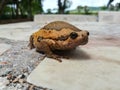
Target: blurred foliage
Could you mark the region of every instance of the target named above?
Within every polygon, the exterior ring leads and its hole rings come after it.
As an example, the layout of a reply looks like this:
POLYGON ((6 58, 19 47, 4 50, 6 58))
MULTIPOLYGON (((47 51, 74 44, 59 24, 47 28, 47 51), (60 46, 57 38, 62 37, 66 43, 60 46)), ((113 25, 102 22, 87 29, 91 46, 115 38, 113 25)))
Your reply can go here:
POLYGON ((114 11, 114 5, 110 4, 109 6, 109 10, 112 11, 114 11))
POLYGON ((42 4, 40 0, 34 1, 36 0, 33 0, 32 5, 33 8, 32 9, 33 16, 34 14, 38 14, 39 12, 39 14, 43 13, 43 9, 42 4))
POLYGON ((34 14, 43 13, 43 9, 42 4, 43 0, 7 0, 3 2, 1 0, 0 5, 3 5, 3 7, 0 7, 0 10, 2 10, 0 14, 0 19, 6 19, 4 18, 8 19, 9 18, 10 19, 19 18, 17 19, 22 18, 29 18, 30 19, 31 17, 31 20, 34 14))
POLYGON ((83 8, 82 6, 77 6, 78 13, 82 13, 81 12, 83 8))
POLYGON ((71 14, 83 14, 88 15, 92 14, 92 10, 90 10, 91 8, 87 6, 83 6, 79 5, 81 6, 77 6, 75 10, 70 11, 71 14))
POLYGON ((107 10, 107 6, 103 5, 105 6, 101 6, 101 8, 100 6, 101 10, 107 10))
POLYGON ((51 9, 47 9, 47 14, 52 14, 52 10, 51 9))
POLYGON ((80 5, 76 7, 77 8, 73 10, 69 10, 70 6, 71 8, 72 2, 71 0, 57 0, 57 2, 58 8, 51 9, 47 9, 47 11, 48 12, 44 13, 43 9, 43 5, 41 4, 46 0, 0 0, 0 20, 3 19, 3 20, 6 19, 19 19, 23 18, 22 19, 26 18, 28 19, 32 19, 35 14, 44 14, 42 13, 46 14, 76 14, 91 15, 97 15, 98 11, 102 10, 105 11, 107 10, 112 11, 119 11, 120 9, 120 3, 115 3, 117 4, 113 5, 112 6, 111 1, 108 5, 108 8, 107 5, 102 6, 100 7, 96 7, 82 6, 80 5))
POLYGON ((43 13, 43 11, 42 4, 43 0, 22 0, 20 4, 21 7, 24 13, 28 13, 28 12, 30 8, 33 15, 37 13, 43 13))
POLYGON ((58 0, 58 14, 65 14, 69 12, 65 10, 68 8, 70 8, 71 4, 72 6, 72 1, 68 0, 58 0))
POLYGON ((11 12, 11 8, 10 7, 6 5, 3 12, 4 14, 9 15, 11 12))
POLYGON ((116 3, 115 8, 116 11, 119 11, 120 9, 120 3, 116 3))
POLYGON ((90 12, 88 11, 90 11, 88 6, 84 6, 84 10, 85 14, 89 14, 90 12))

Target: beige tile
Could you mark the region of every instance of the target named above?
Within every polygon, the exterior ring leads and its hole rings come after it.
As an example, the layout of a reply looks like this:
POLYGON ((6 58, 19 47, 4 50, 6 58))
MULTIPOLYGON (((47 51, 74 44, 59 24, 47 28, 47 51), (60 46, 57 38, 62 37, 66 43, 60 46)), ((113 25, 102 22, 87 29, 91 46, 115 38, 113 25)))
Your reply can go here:
POLYGON ((46 87, 55 90, 118 90, 120 89, 119 84, 120 86, 120 77, 119 79, 120 73, 120 66, 119 61, 117 63, 116 60, 119 60, 120 57, 119 53, 118 51, 120 51, 120 48, 115 48, 113 47, 105 48, 100 47, 96 49, 91 48, 87 49, 84 49, 84 48, 77 50, 76 54, 78 51, 77 58, 75 53, 72 58, 68 60, 64 59, 62 63, 60 63, 55 60, 49 58, 45 58, 45 60, 41 62, 38 66, 29 76, 27 80, 27 81, 36 85, 46 87), (82 56, 79 55, 81 51, 85 53, 82 53, 82 56), (109 50, 110 50, 114 51, 110 54, 109 50), (114 57, 114 53, 114 52, 118 52, 118 53, 115 53, 116 54, 114 57), (98 58, 101 56, 102 56, 102 58, 98 58), (91 51, 93 52, 95 53, 91 53, 91 51), (101 53, 100 50, 102 51, 101 53), (111 54, 111 57, 108 56, 110 56, 111 54), (99 51, 100 53, 99 55, 99 51), (103 53, 107 53, 105 54, 103 53), (108 53, 108 55, 107 54, 108 53))

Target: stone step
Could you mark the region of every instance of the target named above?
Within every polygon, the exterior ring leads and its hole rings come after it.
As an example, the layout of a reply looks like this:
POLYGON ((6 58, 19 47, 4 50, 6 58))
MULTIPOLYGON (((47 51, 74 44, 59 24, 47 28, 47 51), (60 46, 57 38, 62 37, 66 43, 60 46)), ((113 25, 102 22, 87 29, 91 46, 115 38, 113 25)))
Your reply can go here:
POLYGON ((78 48, 75 53, 73 51, 73 54, 69 54, 73 56, 69 58, 71 59, 63 59, 63 61, 64 62, 60 63, 55 60, 49 58, 45 58, 38 66, 29 76, 27 79, 27 81, 38 86, 46 87, 51 89, 54 90, 110 90, 120 90, 120 86, 119 88, 120 82, 120 77, 119 79, 120 73, 120 48, 118 47, 94 47, 90 48, 78 48))

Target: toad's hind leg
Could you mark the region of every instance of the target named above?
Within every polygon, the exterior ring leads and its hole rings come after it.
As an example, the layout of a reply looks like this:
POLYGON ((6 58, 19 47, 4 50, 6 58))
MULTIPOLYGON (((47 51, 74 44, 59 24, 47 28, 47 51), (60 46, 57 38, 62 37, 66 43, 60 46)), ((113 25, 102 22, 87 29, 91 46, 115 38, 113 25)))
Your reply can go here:
POLYGON ((38 43, 36 49, 36 51, 41 53, 41 52, 46 54, 47 57, 52 58, 60 62, 62 62, 62 60, 61 60, 59 55, 54 54, 51 50, 49 46, 46 42, 42 41, 38 43))

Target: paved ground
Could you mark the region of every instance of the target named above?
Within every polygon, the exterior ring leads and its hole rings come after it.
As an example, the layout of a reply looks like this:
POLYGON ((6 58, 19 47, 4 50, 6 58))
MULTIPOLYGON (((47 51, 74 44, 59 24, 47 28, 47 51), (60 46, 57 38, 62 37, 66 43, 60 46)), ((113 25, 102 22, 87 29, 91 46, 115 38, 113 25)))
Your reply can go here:
POLYGON ((0 43, 0 55, 2 55, 2 53, 10 49, 11 47, 11 45, 3 43, 0 43))
MULTIPOLYGON (((78 47, 75 51, 67 53, 66 55, 70 56, 70 57, 69 61, 64 59, 62 63, 58 63, 57 61, 47 58, 39 64, 37 68, 32 72, 28 78, 28 81, 36 85, 46 87, 55 90, 81 90, 79 89, 88 90, 120 90, 120 77, 119 79, 120 73, 120 24, 110 24, 106 23, 90 22, 74 22, 76 21, 70 23, 82 29, 87 30, 90 32, 90 36, 88 44, 84 46, 78 47)), ((29 37, 30 34, 35 31, 40 27, 44 25, 46 23, 40 23, 40 24, 32 22, 27 22, 23 23, 18 23, 14 24, 0 25, 0 38, 5 38, 19 42, 20 41, 28 41, 29 37)), ((0 43, 0 54, 4 54, 12 46, 8 43, 0 43)), ((19 48, 19 44, 17 44, 18 46, 19 48)))

